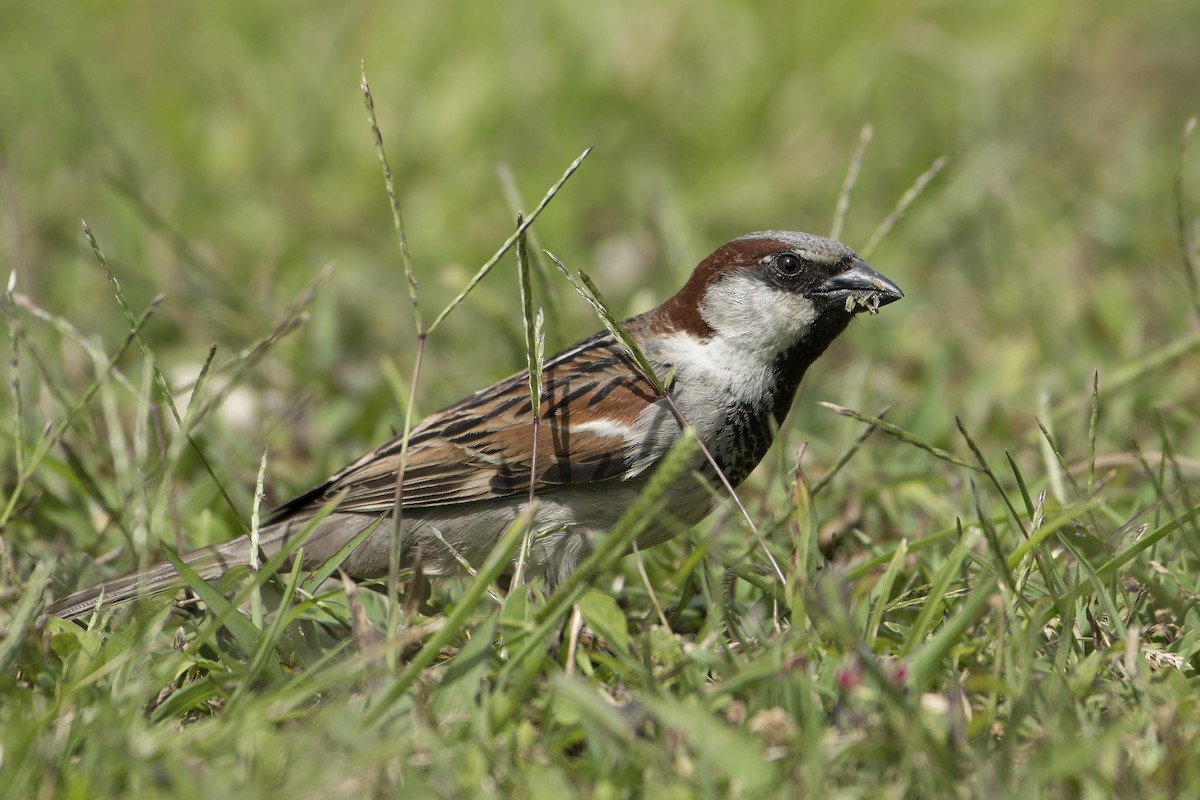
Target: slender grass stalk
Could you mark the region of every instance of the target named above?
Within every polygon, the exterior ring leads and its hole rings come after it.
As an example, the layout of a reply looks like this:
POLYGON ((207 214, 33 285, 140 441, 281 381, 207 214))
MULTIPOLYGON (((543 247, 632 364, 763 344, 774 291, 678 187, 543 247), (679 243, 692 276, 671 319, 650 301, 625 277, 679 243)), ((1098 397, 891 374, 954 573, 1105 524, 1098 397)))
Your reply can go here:
MULTIPOLYGON (((1068 464, 1066 459, 1059 447, 1052 432, 1041 419, 1036 419, 1037 424, 1042 434, 1049 453, 1053 458, 1062 475, 1066 477, 1077 497, 1083 496, 1084 493, 1068 464)), ((1058 494, 1057 499, 1064 504, 1068 501, 1065 496, 1058 494)))
MULTIPOLYGON (((408 400, 405 405, 399 459, 395 483, 387 577, 388 612, 387 627, 388 638, 393 639, 398 636, 400 623, 399 588, 403 543, 403 500, 404 476, 407 468, 409 437, 412 427, 416 393, 422 367, 425 343, 429 330, 424 327, 419 300, 418 284, 414 270, 400 203, 389 162, 384 148, 383 137, 376 118, 374 101, 363 62, 360 66, 360 87, 377 156, 383 174, 394 226, 397 236, 409 299, 412 310, 417 343, 414 366, 409 388, 408 400)), ((396 669, 396 651, 388 650, 387 661, 389 669, 396 669)))
POLYGON ((385 181, 385 186, 397 239, 416 331, 419 336, 425 331, 423 324, 418 293, 418 282, 415 276, 407 234, 403 219, 401 204, 395 186, 391 169, 385 152, 383 137, 376 118, 374 101, 365 70, 365 60, 360 65, 360 87, 377 156, 385 181))
MULTIPOLYGON (((204 403, 214 360, 217 352, 217 346, 214 342, 210 348, 193 385, 184 416, 183 430, 192 430, 208 406, 204 403)), ((163 499, 168 507, 172 507, 175 495, 171 479, 172 469, 164 469, 159 491, 159 502, 155 506, 161 506, 163 499)), ((168 451, 163 457, 163 463, 167 465, 175 465, 182 455, 184 440, 180 437, 171 438, 168 451)), ((178 551, 183 552, 185 548, 182 532, 175 519, 176 547, 178 551)), ((158 441, 167 442, 168 437, 159 430, 158 441)), ((263 492, 260 485, 258 492, 263 492)))
POLYGON ((10 272, 6 286, 3 304, 3 314, 9 325, 9 387, 12 404, 12 412, 11 416, 14 465, 17 474, 24 472, 25 452, 24 415, 23 397, 21 390, 19 333, 21 329, 21 324, 15 310, 14 294, 17 280, 17 273, 15 269, 10 272))
POLYGON ((1096 488, 1096 446, 1099 424, 1099 370, 1094 370, 1092 383, 1091 404, 1088 429, 1088 493, 1092 494, 1096 488))
MULTIPOLYGON (((25 471, 25 425, 20 373, 20 340, 21 322, 15 310, 14 295, 18 273, 13 269, 10 273, 0 311, 7 320, 9 328, 9 385, 12 407, 10 436, 13 443, 13 458, 15 470, 19 475, 25 471)), ((7 580, 18 587, 22 583, 6 541, 0 535, 0 559, 3 563, 7 580)))
MULTIPOLYGON (((250 551, 250 558, 249 569, 252 574, 260 570, 260 551, 261 507, 265 497, 265 482, 268 457, 268 449, 264 447, 257 476, 251 514, 250 551)), ((256 628, 261 629, 263 624, 263 605, 261 592, 257 586, 251 595, 251 610, 252 620, 256 628)))
POLYGON ((553 199, 570 178, 579 168, 592 151, 593 147, 589 147, 569 165, 564 173, 556 183, 552 185, 535 208, 518 228, 478 270, 456 297, 437 315, 426 331, 431 334, 449 314, 462 303, 466 297, 516 243, 517 237, 525 232, 553 199))
POLYGON ((1184 278, 1195 313, 1200 317, 1200 265, 1197 258, 1197 244, 1189 238, 1184 186, 1184 173, 1187 155, 1199 120, 1193 115, 1186 121, 1181 138, 1179 154, 1173 184, 1175 212, 1176 232, 1181 255, 1184 278))
POLYGON ((874 588, 872 594, 874 598, 863 637, 864 644, 869 648, 874 649, 883 619, 884 612, 889 604, 892 591, 909 552, 907 539, 901 539, 895 549, 886 569, 874 588))
MULTIPOLYGON (((540 281, 543 286, 549 286, 554 277, 554 270, 545 260, 536 255, 544 250, 539 244, 539 239, 536 228, 530 227, 524 232, 530 269, 531 286, 540 281)), ((507 164, 502 164, 497 167, 497 175, 501 189, 512 215, 523 215, 523 210, 527 205, 518 187, 516 178, 507 164)), ((557 326, 563 318, 561 303, 557 292, 550 291, 542 294, 539 298, 538 306, 545 311, 546 318, 553 326, 557 326)))
MULTIPOLYGON (((844 452, 830 469, 812 486, 811 495, 814 497, 831 482, 836 475, 844 468, 863 445, 878 428, 875 424, 868 424, 852 445, 844 452)), ((883 420, 891 407, 885 407, 877 413, 875 419, 883 420)))
POLYGON ((948 164, 948 157, 943 155, 937 158, 926 171, 921 174, 910 188, 901 196, 892 212, 882 221, 865 246, 860 252, 864 258, 869 257, 874 251, 883 239, 903 216, 912 204, 918 198, 933 179, 948 164))
POLYGON ((837 199, 834 218, 829 235, 831 239, 840 239, 845 220, 849 209, 852 191, 857 182, 862 162, 873 135, 873 126, 867 122, 860 130, 859 141, 849 163, 846 174, 837 199))
POLYGON ((980 467, 965 460, 947 451, 929 444, 915 435, 893 424, 883 421, 881 417, 871 417, 840 405, 828 402, 822 402, 818 404, 839 414, 859 421, 878 429, 899 440, 923 450, 943 461, 974 471, 982 471, 980 467))
MULTIPOLYGON (((525 347, 530 397, 530 407, 532 431, 528 503, 531 522, 536 500, 536 491, 539 480, 539 466, 538 462, 542 388, 542 372, 544 360, 544 346, 543 315, 540 308, 534 313, 530 276, 529 259, 526 234, 522 232, 517 239, 516 248, 517 271, 525 336, 525 347)), ((524 581, 524 572, 534 532, 531 524, 525 534, 513 574, 512 585, 518 586, 524 581)), ((520 229, 523 221, 522 215, 518 212, 516 228, 520 229)))
POLYGON ((103 272, 145 358, 149 363, 161 397, 171 413, 175 421, 180 427, 179 435, 185 438, 198 458, 229 509, 240 519, 237 508, 221 480, 217 476, 210 462, 188 430, 183 427, 183 420, 175 404, 173 395, 167 383, 165 376, 140 328, 135 326, 136 321, 115 275, 109 267, 107 259, 85 220, 81 220, 83 231, 103 272))
MULTIPOLYGON (((388 619, 387 626, 388 638, 395 638, 399 632, 400 623, 399 600, 400 569, 404 541, 403 530, 403 501, 404 479, 407 468, 409 438, 413 424, 413 413, 416 403, 416 393, 424 359, 426 336, 423 332, 418 332, 413 371, 410 381, 408 399, 404 409, 401 445, 397 470, 391 519, 392 534, 390 544, 388 566, 388 619)), ((389 650, 386 657, 389 669, 395 669, 396 650, 389 650)))

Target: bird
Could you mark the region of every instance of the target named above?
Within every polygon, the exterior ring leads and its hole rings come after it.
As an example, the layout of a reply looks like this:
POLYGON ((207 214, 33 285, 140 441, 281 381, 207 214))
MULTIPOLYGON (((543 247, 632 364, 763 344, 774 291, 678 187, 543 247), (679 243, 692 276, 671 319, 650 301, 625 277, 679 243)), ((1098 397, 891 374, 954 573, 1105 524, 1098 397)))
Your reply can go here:
MULTIPOLYGON (((369 526, 376 525, 339 565, 353 579, 386 576, 395 534, 400 536, 401 567, 418 563, 424 576, 458 574, 462 560, 478 567, 534 496, 526 573, 555 587, 589 554, 593 535, 611 528, 645 488, 656 467, 690 426, 712 458, 698 455, 691 471, 668 487, 655 518, 635 542, 640 550, 658 544, 703 519, 720 499, 712 490, 719 469, 732 488, 742 483, 763 458, 790 409, 804 373, 857 316, 903 298, 903 291, 841 242, 808 233, 772 230, 735 237, 700 262, 682 288, 659 306, 623 322, 658 381, 649 379, 619 337, 604 329, 543 361, 536 441, 528 371, 518 372, 427 417, 410 429, 402 481, 400 526, 393 519, 404 439, 399 435, 362 456, 317 486, 275 508, 258 531, 258 556, 271 557, 304 528, 303 569, 317 569, 369 526), (310 524, 324 508, 328 516, 310 524)), ((73 620, 98 609, 181 588, 182 580, 167 562, 72 593, 49 606, 48 615, 73 620)), ((206 581, 253 560, 251 538, 245 536, 186 555, 183 559, 206 581)))

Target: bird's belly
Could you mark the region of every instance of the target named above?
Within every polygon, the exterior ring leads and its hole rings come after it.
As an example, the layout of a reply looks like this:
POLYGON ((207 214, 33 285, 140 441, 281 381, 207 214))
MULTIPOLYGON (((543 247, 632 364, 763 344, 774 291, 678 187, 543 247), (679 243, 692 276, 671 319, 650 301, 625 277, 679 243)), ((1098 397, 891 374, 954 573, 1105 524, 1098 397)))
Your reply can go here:
MULTIPOLYGON (((645 489, 645 478, 583 487, 564 487, 538 497, 526 574, 545 577, 552 586, 562 581, 591 552, 594 533, 611 529, 645 489)), ((419 563, 424 574, 440 576, 462 573, 464 561, 474 567, 480 567, 528 503, 524 496, 440 509, 433 508, 410 511, 403 516, 400 564, 409 568, 419 563)), ((651 547, 676 536, 707 515, 712 507, 712 493, 695 474, 687 474, 672 487, 638 539, 639 548, 651 547)), ((327 560, 375 518, 360 514, 334 514, 325 520, 304 547, 309 567, 327 560)), ((395 528, 391 519, 384 519, 342 566, 355 579, 386 576, 395 528)))

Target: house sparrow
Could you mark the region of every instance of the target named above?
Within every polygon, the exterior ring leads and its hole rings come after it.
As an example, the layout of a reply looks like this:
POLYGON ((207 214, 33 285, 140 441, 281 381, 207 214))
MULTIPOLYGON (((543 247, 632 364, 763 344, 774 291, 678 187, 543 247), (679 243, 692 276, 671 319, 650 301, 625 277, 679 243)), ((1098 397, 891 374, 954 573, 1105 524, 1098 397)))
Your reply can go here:
MULTIPOLYGON (((670 395, 733 487, 743 481, 765 455, 805 372, 858 313, 899 300, 903 292, 840 242, 805 233, 766 231, 735 238, 702 261, 680 291, 658 307, 624 323, 661 381, 673 373, 670 395)), ((644 489, 655 466, 680 438, 682 427, 675 414, 612 334, 602 331, 547 359, 543 369, 533 539, 526 570, 553 585, 564 579, 589 551, 589 532, 612 527, 644 489)), ((527 373, 521 371, 424 419, 410 431, 402 497, 402 562, 435 577, 460 571, 457 555, 478 566, 528 502, 534 441, 527 373)), ((260 548, 269 558, 331 499, 343 495, 335 510, 313 528, 303 545, 304 568, 319 567, 372 522, 393 512, 402 440, 398 436, 362 457, 320 485, 276 508, 260 532, 260 548)), ((713 495, 698 476, 716 477, 708 461, 698 456, 695 469, 667 492, 661 513, 637 542, 641 549, 663 541, 710 513, 713 495)), ((92 611, 102 595, 105 606, 176 588, 181 581, 168 563, 69 595, 47 612, 69 620, 92 611)), ((340 565, 355 579, 386 575, 395 525, 386 518, 340 565)), ((244 537, 191 554, 186 559, 205 580, 250 562, 251 541, 244 537)))

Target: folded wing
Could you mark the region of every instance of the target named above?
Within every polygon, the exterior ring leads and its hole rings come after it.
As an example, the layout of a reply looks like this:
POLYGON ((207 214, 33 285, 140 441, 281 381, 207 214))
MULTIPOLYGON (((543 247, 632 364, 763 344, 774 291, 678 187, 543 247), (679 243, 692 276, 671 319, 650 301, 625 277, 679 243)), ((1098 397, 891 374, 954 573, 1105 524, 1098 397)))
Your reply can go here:
MULTIPOLYGON (((644 466, 639 437, 632 435, 638 415, 660 399, 622 348, 608 334, 599 334, 552 358, 544 366, 537 450, 535 491, 625 477, 644 466)), ((410 432, 401 506, 414 509, 489 500, 528 493, 534 466, 534 439, 527 372, 518 373, 426 418, 410 432)), ((271 522, 313 513, 337 493, 346 492, 338 511, 386 514, 394 505, 402 442, 398 436, 354 462, 320 486, 280 506, 272 516, 271 522)))

